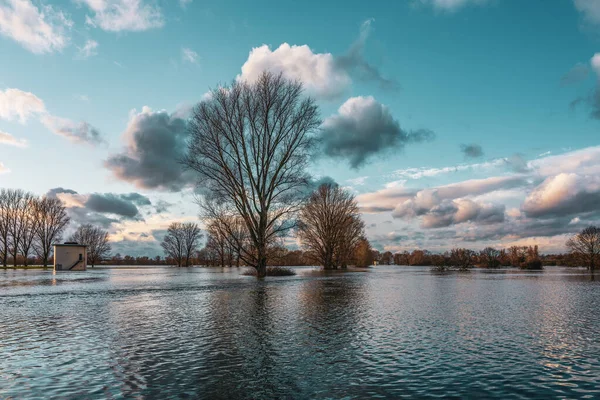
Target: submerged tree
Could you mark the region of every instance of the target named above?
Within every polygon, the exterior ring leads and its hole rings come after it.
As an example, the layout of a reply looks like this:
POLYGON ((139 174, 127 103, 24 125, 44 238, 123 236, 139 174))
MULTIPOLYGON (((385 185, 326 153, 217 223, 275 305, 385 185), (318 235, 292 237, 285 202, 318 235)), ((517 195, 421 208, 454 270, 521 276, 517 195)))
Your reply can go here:
POLYGON ((190 266, 190 261, 192 256, 197 250, 198 245, 202 235, 198 224, 194 223, 185 223, 175 222, 170 224, 166 235, 161 243, 166 255, 174 260, 178 267, 185 266, 190 266))
POLYGON ((312 194, 299 213, 298 222, 298 236, 303 246, 307 251, 306 256, 327 269, 336 269, 340 267, 346 267, 359 241, 364 235, 364 224, 361 219, 357 202, 351 193, 334 184, 323 184, 312 194))
POLYGON ((568 240, 566 245, 570 252, 578 262, 587 267, 593 273, 600 259, 600 228, 595 226, 589 226, 568 240))
POLYGON ((354 250, 353 255, 353 262, 355 266, 360 267, 367 267, 372 266, 375 260, 374 252, 369 241, 363 237, 359 239, 359 240, 354 250))
POLYGON ((100 261, 109 255, 111 248, 109 242, 108 233, 107 231, 89 224, 85 224, 78 227, 75 233, 71 235, 69 240, 77 243, 87 245, 87 262, 93 267, 100 261))
MULTIPOLYGON (((190 123, 190 139, 184 164, 196 173, 206 188, 207 198, 217 202, 222 215, 227 216, 226 224, 238 217, 243 221, 251 245, 240 252, 240 257, 246 265, 256 268, 258 277, 265 277, 269 257, 268 248, 279 237, 293 227, 292 218, 301 205, 303 191, 308 183, 308 176, 305 171, 315 142, 314 132, 320 124, 317 106, 313 99, 303 97, 302 83, 286 80, 283 76, 265 72, 253 83, 235 81, 230 87, 213 90, 210 97, 195 107, 190 123)), ((211 207, 203 211, 206 218, 213 218, 211 207)), ((203 203, 209 205, 211 200, 203 203)))
POLYGON ((480 261, 485 267, 490 268, 496 268, 500 266, 501 251, 491 247, 487 247, 480 251, 480 261))

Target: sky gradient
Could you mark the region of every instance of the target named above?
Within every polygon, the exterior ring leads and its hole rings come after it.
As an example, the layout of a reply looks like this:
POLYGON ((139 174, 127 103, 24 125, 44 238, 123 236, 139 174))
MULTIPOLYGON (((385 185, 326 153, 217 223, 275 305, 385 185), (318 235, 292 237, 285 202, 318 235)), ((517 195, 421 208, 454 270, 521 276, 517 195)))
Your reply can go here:
POLYGON ((322 153, 309 168, 315 179, 329 177, 358 195, 369 238, 378 249, 395 251, 425 248, 438 252, 458 245, 478 249, 489 245, 538 244, 543 252, 564 251, 566 236, 600 220, 600 0, 423 0, 358 2, 308 1, 235 1, 72 0, 60 1, 0 0, 0 185, 61 197, 75 223, 94 222, 110 230, 115 253, 161 255, 158 244, 171 220, 197 221, 193 176, 182 171, 176 159, 184 153, 188 112, 210 89, 237 79, 252 80, 265 68, 304 82, 307 93, 319 101, 322 119, 322 153))

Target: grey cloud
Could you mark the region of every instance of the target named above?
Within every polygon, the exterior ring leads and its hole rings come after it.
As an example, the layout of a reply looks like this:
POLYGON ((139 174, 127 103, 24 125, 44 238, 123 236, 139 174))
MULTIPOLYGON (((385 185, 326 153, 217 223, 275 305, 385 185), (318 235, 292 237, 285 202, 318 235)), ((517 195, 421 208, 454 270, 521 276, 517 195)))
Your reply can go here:
POLYGON ((134 203, 139 206, 143 206, 150 205, 152 204, 149 198, 145 196, 138 193, 133 192, 133 193, 119 195, 120 198, 124 200, 130 201, 134 203))
POLYGON ((505 205, 486 205, 467 199, 461 199, 453 201, 446 200, 424 213, 421 225, 425 229, 443 227, 468 222, 474 222, 478 224, 496 224, 504 221, 505 217, 505 205))
POLYGON ((399 122, 393 118, 388 108, 371 97, 356 97, 348 99, 340 108, 337 114, 326 119, 323 124, 321 139, 324 153, 330 157, 348 159, 351 167, 356 169, 364 165, 369 158, 390 149, 401 149, 407 144, 431 140, 436 136, 432 131, 424 129, 413 131, 407 131, 401 128, 399 122))
POLYGON ((462 144, 461 147, 461 152, 464 154, 465 158, 477 158, 482 157, 484 153, 482 148, 480 145, 474 144, 462 144))
POLYGON ((123 196, 109 193, 105 194, 94 193, 90 195, 85 203, 85 207, 92 211, 100 213, 106 213, 118 215, 130 219, 138 218, 139 211, 135 204, 130 200, 125 199, 123 196))
POLYGON ((573 110, 581 106, 588 108, 590 118, 600 120, 600 81, 596 88, 588 94, 584 96, 579 97, 570 102, 570 108, 573 110))
POLYGON ((118 179, 132 183, 138 187, 152 189, 160 189, 172 191, 179 191, 192 185, 194 181, 190 171, 185 171, 180 162, 186 152, 186 142, 188 135, 186 121, 174 114, 170 115, 165 111, 153 112, 145 107, 142 112, 133 116, 124 135, 127 142, 126 147, 122 152, 109 157, 104 164, 118 179))
POLYGON ((583 81, 588 78, 591 72, 591 68, 587 64, 583 63, 579 63, 572 67, 566 74, 562 76, 560 82, 561 86, 566 86, 578 83, 583 81))
POLYGON ((366 43, 371 30, 371 23, 374 21, 370 18, 361 25, 360 33, 358 38, 352 45, 345 55, 336 57, 335 62, 336 67, 343 70, 356 77, 360 80, 377 82, 382 89, 399 90, 399 84, 394 80, 383 77, 379 69, 366 61, 364 54, 366 43))
POLYGON ((173 204, 164 200, 159 200, 156 202, 155 209, 156 213, 160 213, 167 212, 173 205, 173 204))

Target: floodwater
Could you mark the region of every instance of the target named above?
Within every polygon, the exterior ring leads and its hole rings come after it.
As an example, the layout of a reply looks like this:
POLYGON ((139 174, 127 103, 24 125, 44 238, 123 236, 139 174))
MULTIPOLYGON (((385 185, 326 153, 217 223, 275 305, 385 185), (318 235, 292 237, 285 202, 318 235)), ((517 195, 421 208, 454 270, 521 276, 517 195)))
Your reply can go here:
POLYGON ((298 268, 298 276, 269 278, 264 281, 240 275, 238 269, 168 268, 93 268, 86 272, 0 271, 0 398, 104 399, 109 398, 399 398, 456 397, 465 398, 600 398, 600 277, 594 282, 584 270, 550 267, 538 273, 513 270, 434 273, 429 268, 382 266, 364 271, 325 274, 309 268, 298 268))

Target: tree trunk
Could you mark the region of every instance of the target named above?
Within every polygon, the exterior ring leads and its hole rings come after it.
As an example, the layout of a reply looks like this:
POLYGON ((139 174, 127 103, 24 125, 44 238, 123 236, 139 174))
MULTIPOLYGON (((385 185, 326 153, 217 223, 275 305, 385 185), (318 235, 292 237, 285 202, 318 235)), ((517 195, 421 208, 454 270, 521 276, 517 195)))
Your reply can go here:
POLYGON ((263 255, 260 255, 258 261, 258 265, 256 266, 257 274, 257 278, 265 278, 267 274, 267 257, 263 255))

